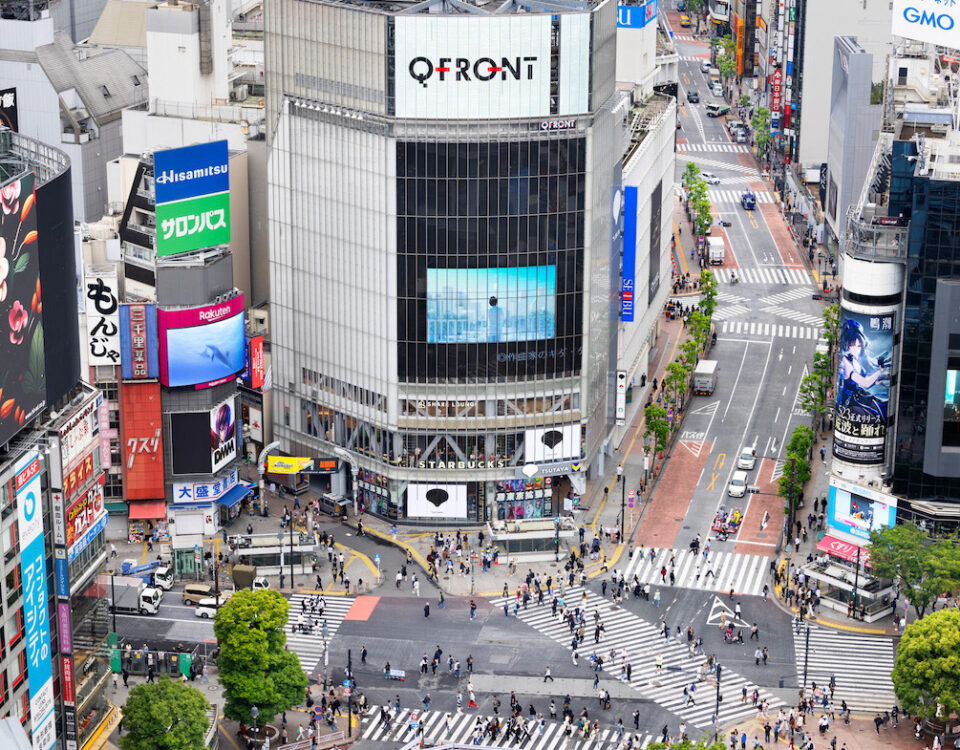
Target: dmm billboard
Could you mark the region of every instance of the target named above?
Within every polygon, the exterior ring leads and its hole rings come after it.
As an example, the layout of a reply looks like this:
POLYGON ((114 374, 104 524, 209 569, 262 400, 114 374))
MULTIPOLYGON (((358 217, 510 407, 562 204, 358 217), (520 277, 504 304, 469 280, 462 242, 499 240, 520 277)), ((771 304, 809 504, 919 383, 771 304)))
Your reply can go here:
POLYGON ((244 295, 238 295, 222 303, 183 310, 157 310, 160 362, 160 383, 170 387, 194 385, 200 388, 227 382, 243 369, 245 356, 244 315, 244 295))
POLYGON ((14 484, 17 502, 21 552, 21 564, 25 622, 33 744, 34 750, 47 750, 55 745, 56 737, 49 620, 44 554, 42 496, 39 454, 33 450, 16 463, 14 484))
POLYGON ((230 398, 212 409, 210 413, 210 434, 211 468, 212 472, 217 472, 237 457, 237 425, 234 399, 230 398))
POLYGON ((154 165, 157 231, 157 254, 161 257, 230 243, 229 158, 226 139, 214 142, 155 152, 154 165))
POLYGON ((135 384, 121 383, 120 390, 123 417, 121 434, 123 455, 124 495, 130 500, 162 499, 165 493, 164 478, 164 457, 162 436, 161 387, 158 383, 147 383, 135 384))

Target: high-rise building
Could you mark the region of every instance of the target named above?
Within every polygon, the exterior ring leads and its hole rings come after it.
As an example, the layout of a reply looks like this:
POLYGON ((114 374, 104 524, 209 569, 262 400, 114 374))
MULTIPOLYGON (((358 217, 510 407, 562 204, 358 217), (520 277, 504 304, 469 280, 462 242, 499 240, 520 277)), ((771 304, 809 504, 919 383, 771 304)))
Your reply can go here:
POLYGON ((626 142, 615 87, 616 5, 577 1, 549 8, 533 3, 435 1, 382 3, 277 1, 265 5, 272 303, 271 312, 275 435, 289 454, 338 456, 351 467, 352 488, 344 470, 317 488, 353 497, 368 511, 387 518, 460 522, 552 516, 577 504, 587 471, 601 472, 612 422, 620 273, 620 166, 626 142))

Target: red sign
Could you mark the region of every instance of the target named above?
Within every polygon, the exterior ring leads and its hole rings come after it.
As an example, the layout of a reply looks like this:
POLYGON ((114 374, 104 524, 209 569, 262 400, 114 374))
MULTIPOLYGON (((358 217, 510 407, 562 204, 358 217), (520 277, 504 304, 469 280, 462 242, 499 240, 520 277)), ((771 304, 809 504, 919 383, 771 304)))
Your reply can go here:
POLYGON ((778 68, 773 71, 770 79, 771 85, 771 113, 775 114, 781 111, 783 87, 782 86, 782 70, 778 68))
POLYGON ((817 550, 825 552, 850 562, 857 562, 859 556, 860 563, 865 566, 869 566, 869 550, 853 543, 847 542, 832 536, 826 534, 817 544, 817 550))
POLYGON ((93 449, 79 463, 64 476, 63 481, 63 489, 67 504, 72 500, 93 476, 94 472, 94 466, 93 449))
POLYGON ((74 683, 73 674, 73 661, 71 655, 61 656, 62 684, 62 693, 64 703, 72 705, 75 701, 74 683))
POLYGON ((130 500, 163 499, 164 495, 164 464, 160 399, 161 386, 157 383, 122 383, 120 387, 121 415, 121 448, 123 452, 124 496, 130 500))
POLYGON ((89 490, 68 507, 66 514, 66 538, 68 550, 105 512, 103 497, 103 488, 98 484, 89 490))
POLYGON ((263 336, 256 336, 250 339, 250 383, 252 388, 260 388, 263 386, 265 377, 263 355, 263 336))

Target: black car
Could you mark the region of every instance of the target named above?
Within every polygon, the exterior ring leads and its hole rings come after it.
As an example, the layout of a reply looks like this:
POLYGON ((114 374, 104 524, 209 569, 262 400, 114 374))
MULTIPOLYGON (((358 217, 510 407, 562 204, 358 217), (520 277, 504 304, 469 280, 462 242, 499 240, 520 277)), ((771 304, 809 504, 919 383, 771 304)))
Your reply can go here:
POLYGON ((699 93, 695 90, 689 90, 687 93, 687 98, 688 102, 693 103, 699 103, 699 93))

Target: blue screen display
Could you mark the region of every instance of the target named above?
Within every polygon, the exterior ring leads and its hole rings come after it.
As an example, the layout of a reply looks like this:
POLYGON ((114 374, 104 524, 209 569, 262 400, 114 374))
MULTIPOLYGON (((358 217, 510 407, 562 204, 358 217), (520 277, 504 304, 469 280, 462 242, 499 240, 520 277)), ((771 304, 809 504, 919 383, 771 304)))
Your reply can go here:
POLYGON ((427 342, 439 344, 481 343, 524 341, 554 338, 556 325, 556 266, 529 266, 518 268, 453 269, 427 269, 427 342))
POLYGON ((167 357, 169 385, 173 387, 209 383, 240 372, 244 367, 245 336, 244 331, 244 315, 240 313, 229 318, 206 325, 167 329, 167 357))

